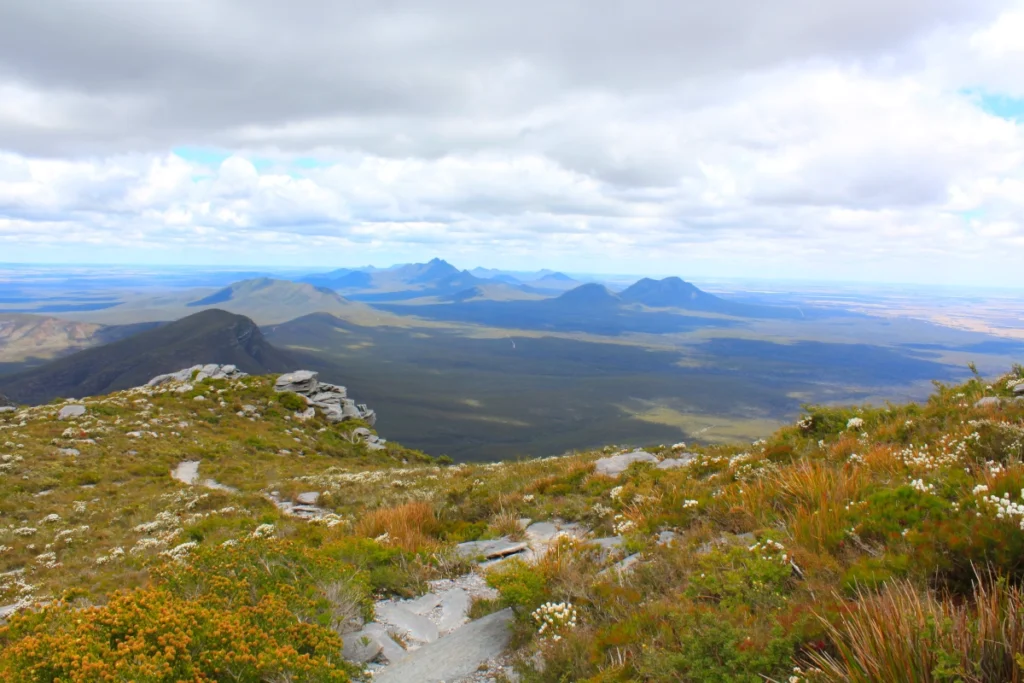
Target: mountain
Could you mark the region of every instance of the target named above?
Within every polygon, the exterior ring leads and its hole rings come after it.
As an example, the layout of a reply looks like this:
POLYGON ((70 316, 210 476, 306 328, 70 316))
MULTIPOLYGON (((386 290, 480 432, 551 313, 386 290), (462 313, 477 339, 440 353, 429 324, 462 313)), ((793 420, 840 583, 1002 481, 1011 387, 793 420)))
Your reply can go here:
POLYGON ((116 306, 100 311, 75 314, 75 318, 104 323, 133 323, 180 319, 198 310, 216 308, 252 318, 259 325, 280 323, 300 316, 318 312, 325 312, 344 317, 370 321, 381 315, 361 304, 350 301, 330 289, 306 283, 264 277, 239 281, 217 290, 208 289, 176 291, 152 295, 135 296, 116 306))
POLYGON ((560 272, 555 272, 549 273, 533 281, 537 283, 546 282, 577 282, 575 279, 560 272))
POLYGON ((622 303, 619 297, 612 293, 603 285, 596 283, 588 283, 570 290, 550 301, 553 306, 581 308, 612 308, 618 306, 622 303))
POLYGON ((653 308, 674 308, 742 317, 769 318, 800 318, 799 310, 786 308, 746 304, 729 301, 703 291, 692 284, 677 277, 668 277, 661 280, 646 278, 640 280, 618 294, 622 300, 629 303, 639 304, 653 308))
POLYGON ((177 321, 106 345, 84 350, 26 371, 0 377, 0 391, 19 403, 42 403, 58 397, 81 397, 129 388, 143 384, 154 376, 198 364, 212 363, 231 364, 252 375, 292 369, 292 359, 265 341, 260 330, 250 318, 215 309, 197 313, 177 321))
MULTIPOLYGON (((409 284, 423 284, 430 283, 459 275, 462 271, 440 258, 435 258, 424 264, 411 264, 400 266, 387 274, 409 284)), ((470 273, 466 272, 467 277, 475 279, 470 273)))
POLYGON ((437 296, 435 300, 443 302, 463 302, 473 300, 508 301, 540 300, 544 299, 544 295, 532 291, 525 287, 509 285, 497 277, 484 284, 478 284, 446 294, 437 296))
POLYGON ((360 270, 350 270, 343 269, 329 273, 309 276, 299 281, 301 282, 334 290, 353 289, 363 289, 372 287, 373 277, 371 273, 360 270))
POLYGON ((106 326, 94 323, 86 323, 29 314, 9 314, 0 314, 0 363, 18 363, 31 360, 36 361, 47 360, 90 347, 119 340, 153 327, 156 323, 145 323, 137 325, 106 326))

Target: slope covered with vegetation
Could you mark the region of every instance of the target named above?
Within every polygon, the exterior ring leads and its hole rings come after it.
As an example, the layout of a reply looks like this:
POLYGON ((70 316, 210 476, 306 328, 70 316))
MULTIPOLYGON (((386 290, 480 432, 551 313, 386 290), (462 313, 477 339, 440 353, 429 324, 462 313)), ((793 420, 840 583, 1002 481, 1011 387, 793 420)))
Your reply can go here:
MULTIPOLYGON (((255 374, 293 369, 295 363, 288 355, 269 344, 256 324, 247 317, 216 309, 208 309, 153 329, 148 329, 111 343, 81 351, 38 367, 0 377, 0 386, 12 399, 26 403, 42 403, 57 397, 83 397, 133 387, 144 383, 157 374, 172 372, 197 364, 233 364, 244 372, 255 374)), ((153 327, 145 324, 125 326, 132 329, 153 327)))
POLYGON ((0 414, 0 601, 21 607, 0 630, 0 678, 16 681, 346 681, 364 674, 341 658, 342 636, 371 615, 374 597, 421 594, 426 580, 482 571, 500 597, 473 605, 475 616, 510 605, 516 616, 512 655, 523 681, 1024 681, 1024 472, 1024 402, 1015 398, 1024 368, 996 380, 938 387, 926 404, 874 408, 810 408, 799 422, 751 445, 648 447, 655 459, 610 476, 594 467, 617 449, 520 462, 453 466, 392 444, 372 454, 352 435, 357 423, 299 422, 290 396, 273 393, 273 377, 199 381, 188 392, 136 389, 85 401, 86 414, 73 422, 57 420, 59 404, 0 414), (573 521, 588 532, 556 540, 545 554, 480 567, 452 551, 460 541, 523 536, 523 519, 573 521), (286 514, 272 499, 300 501, 303 492, 316 492, 324 514, 311 521, 286 514), (169 476, 181 460, 198 461, 200 479, 190 486, 169 476))

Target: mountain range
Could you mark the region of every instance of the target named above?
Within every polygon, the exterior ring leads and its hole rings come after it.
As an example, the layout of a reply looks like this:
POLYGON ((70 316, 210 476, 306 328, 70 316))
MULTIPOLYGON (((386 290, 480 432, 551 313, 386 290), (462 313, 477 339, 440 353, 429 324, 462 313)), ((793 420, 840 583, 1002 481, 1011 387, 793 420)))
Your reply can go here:
POLYGON ((301 282, 342 292, 351 299, 364 302, 393 302, 443 298, 460 301, 482 295, 497 300, 521 299, 555 295, 579 283, 564 274, 545 271, 537 274, 535 278, 524 280, 508 272, 477 268, 472 270, 460 270, 443 259, 435 258, 425 263, 406 264, 372 271, 361 269, 342 269, 300 278, 301 282), (480 288, 474 297, 467 292, 474 288, 480 288))

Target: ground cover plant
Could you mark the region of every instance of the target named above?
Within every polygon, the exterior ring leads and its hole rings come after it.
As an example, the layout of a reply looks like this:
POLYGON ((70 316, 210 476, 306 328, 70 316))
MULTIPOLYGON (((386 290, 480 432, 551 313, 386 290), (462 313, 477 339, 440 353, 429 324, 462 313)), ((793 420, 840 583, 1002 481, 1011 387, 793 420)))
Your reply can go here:
POLYGON ((304 422, 271 389, 273 377, 198 383, 187 392, 132 390, 85 401, 86 414, 74 420, 56 420, 60 404, 0 414, 0 603, 22 607, 0 630, 0 674, 14 681, 99 680, 359 680, 365 674, 340 659, 342 636, 371 615, 374 598, 418 595, 427 580, 482 570, 500 597, 473 607, 475 617, 509 605, 515 614, 512 656, 523 681, 1024 681, 1024 581, 1024 403, 1015 391, 1024 384, 1024 368, 999 377, 937 387, 924 404, 808 408, 797 422, 758 442, 736 445, 652 445, 645 449, 665 466, 639 462, 615 477, 596 472, 595 461, 622 451, 614 447, 553 458, 486 464, 446 464, 396 445, 372 454, 351 435, 352 424, 330 425, 317 418, 304 422), (573 521, 588 533, 560 538, 536 558, 510 559, 481 570, 451 551, 459 542, 500 537, 522 538, 524 519, 573 521), (311 521, 286 514, 274 501, 293 501, 312 491, 326 514, 311 521), (189 485, 169 476, 177 463, 199 460, 199 481, 189 485))

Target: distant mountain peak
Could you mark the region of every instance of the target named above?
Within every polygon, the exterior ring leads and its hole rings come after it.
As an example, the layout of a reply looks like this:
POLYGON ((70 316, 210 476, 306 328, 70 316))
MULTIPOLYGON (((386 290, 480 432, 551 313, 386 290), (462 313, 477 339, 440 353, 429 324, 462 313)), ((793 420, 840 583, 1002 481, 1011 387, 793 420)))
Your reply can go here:
POLYGON ((326 297, 339 303, 346 303, 345 299, 329 288, 308 283, 262 277, 235 282, 203 298, 187 303, 188 307, 199 307, 215 305, 229 302, 250 294, 257 293, 261 296, 273 295, 275 292, 293 299, 297 297, 326 297))
POLYGON ((541 277, 538 281, 547 281, 570 282, 575 281, 575 279, 561 272, 548 272, 541 277))
POLYGON ((557 297, 554 301, 581 306, 594 306, 615 305, 620 303, 620 299, 603 285, 598 283, 587 283, 568 291, 557 297))
POLYGON ((644 278, 635 283, 620 294, 624 300, 654 307, 678 307, 687 308, 694 302, 700 300, 707 304, 722 300, 705 292, 678 277, 673 276, 659 280, 644 278))

